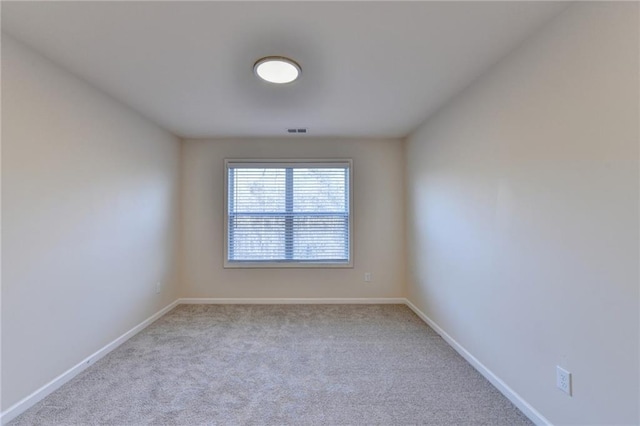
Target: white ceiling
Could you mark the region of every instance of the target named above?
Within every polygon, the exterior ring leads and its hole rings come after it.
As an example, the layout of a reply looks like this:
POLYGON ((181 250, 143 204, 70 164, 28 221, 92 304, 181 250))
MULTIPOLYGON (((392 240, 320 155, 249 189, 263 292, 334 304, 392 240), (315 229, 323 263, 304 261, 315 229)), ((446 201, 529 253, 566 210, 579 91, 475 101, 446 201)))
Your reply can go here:
POLYGON ((308 127, 310 136, 339 136, 399 137, 406 135, 446 101, 565 7, 566 3, 530 2, 85 2, 2 2, 2 29, 182 138, 285 135, 287 127, 308 127), (304 72, 298 81, 282 87, 256 80, 251 66, 258 58, 270 55, 290 56, 300 64, 304 72))

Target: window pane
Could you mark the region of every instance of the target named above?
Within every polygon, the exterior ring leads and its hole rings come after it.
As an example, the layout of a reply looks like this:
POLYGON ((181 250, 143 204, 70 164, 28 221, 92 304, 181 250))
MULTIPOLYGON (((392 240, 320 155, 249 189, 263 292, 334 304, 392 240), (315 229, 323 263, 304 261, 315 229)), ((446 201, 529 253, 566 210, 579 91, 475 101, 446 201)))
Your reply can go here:
POLYGON ((230 212, 285 212, 285 169, 267 168, 259 169, 247 168, 245 169, 229 169, 229 208, 230 212))
POLYGON ((318 261, 322 260, 331 261, 338 261, 348 259, 348 219, 343 216, 295 216, 293 220, 293 259, 300 260, 318 261))
POLYGON ((285 260, 285 217, 277 217, 243 216, 236 216, 230 219, 230 229, 229 250, 230 258, 236 260, 285 260))
POLYGON ((345 169, 314 168, 298 168, 293 170, 293 212, 347 212, 347 191, 348 186, 345 181, 345 169))

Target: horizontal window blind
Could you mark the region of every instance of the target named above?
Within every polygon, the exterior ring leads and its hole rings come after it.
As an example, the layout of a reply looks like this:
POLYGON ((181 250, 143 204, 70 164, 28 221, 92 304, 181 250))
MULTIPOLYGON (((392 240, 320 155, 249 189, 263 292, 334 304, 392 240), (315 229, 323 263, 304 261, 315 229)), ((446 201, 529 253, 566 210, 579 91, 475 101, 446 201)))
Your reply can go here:
POLYGON ((274 263, 348 263, 350 259, 350 163, 237 163, 229 162, 227 168, 227 262, 274 263))

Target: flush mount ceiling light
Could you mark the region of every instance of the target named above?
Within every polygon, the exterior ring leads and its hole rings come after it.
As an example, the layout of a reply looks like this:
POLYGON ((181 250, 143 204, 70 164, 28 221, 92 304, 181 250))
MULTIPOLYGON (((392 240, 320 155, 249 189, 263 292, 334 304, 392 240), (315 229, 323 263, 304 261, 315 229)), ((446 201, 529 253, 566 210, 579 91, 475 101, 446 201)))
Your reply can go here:
POLYGON ((300 66, 294 61, 286 57, 272 56, 259 59, 254 65, 254 71, 257 76, 266 81, 271 83, 282 84, 293 82, 298 78, 301 72, 300 66))

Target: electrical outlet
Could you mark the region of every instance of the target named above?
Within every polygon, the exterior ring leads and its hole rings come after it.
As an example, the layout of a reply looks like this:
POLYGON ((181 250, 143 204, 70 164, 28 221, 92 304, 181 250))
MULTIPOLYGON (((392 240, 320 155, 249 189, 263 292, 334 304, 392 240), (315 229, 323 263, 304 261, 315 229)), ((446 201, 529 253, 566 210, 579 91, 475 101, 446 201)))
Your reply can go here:
POLYGON ((372 274, 370 272, 366 272, 364 275, 364 281, 367 282, 371 282, 372 280, 372 274))
POLYGON ((556 372, 556 383, 558 388, 570 396, 572 395, 571 378, 571 373, 557 365, 556 372))
POLYGON ((161 282, 157 282, 156 287, 156 294, 160 294, 161 290, 161 282))

